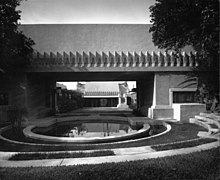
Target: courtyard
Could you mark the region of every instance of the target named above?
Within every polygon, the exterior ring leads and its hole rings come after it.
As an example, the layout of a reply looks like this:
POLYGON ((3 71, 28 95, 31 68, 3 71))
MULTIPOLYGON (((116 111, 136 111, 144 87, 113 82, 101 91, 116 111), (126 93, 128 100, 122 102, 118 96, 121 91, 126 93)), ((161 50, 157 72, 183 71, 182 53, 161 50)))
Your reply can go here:
POLYGON ((0 5, 0 137, 0 180, 35 179, 43 180, 50 179, 124 179, 128 180, 149 179, 220 179, 220 122, 219 25, 219 1, 215 0, 206 1, 190 0, 167 1, 163 0, 107 0, 103 1, 97 0, 52 0, 25 1, 21 0, 1 0, 0 5))
MULTIPOLYGON (((13 131, 1 131, 0 163, 1 169, 1 178, 4 179, 32 179, 48 179, 49 175, 53 179, 58 179, 67 169, 74 173, 68 173, 64 178, 73 178, 77 179, 81 177, 84 179, 97 178, 101 178, 101 174, 105 173, 105 177, 111 176, 108 172, 116 171, 113 169, 118 168, 113 179, 122 178, 128 179, 137 176, 141 179, 146 177, 151 178, 187 178, 191 179, 200 177, 204 179, 215 178, 219 178, 219 161, 218 157, 219 151, 219 130, 213 134, 209 132, 208 126, 202 125, 198 123, 182 123, 172 119, 168 120, 152 120, 146 117, 135 117, 130 109, 104 108, 86 108, 76 110, 71 112, 30 122, 33 125, 47 124, 55 119, 64 121, 70 118, 73 121, 82 121, 89 118, 91 122, 100 119, 104 119, 120 121, 123 119, 139 123, 146 123, 157 126, 166 124, 166 126, 162 126, 151 136, 142 136, 134 139, 118 140, 114 142, 96 143, 61 143, 37 140, 32 140, 26 137, 17 137, 13 135, 13 131), (203 168, 205 173, 195 173, 195 168, 203 168), (125 175, 123 170, 129 167, 133 169, 125 175), (53 170, 57 172, 54 175, 50 174, 53 170), (8 176, 9 172, 13 172, 12 175, 8 176), (193 163, 189 168, 189 162, 193 163), (181 160, 181 164, 177 163, 181 160), (203 161, 207 163, 200 163, 203 161)), ((219 122, 219 116, 212 114, 207 120, 213 119, 219 122)), ((212 124, 213 129, 215 125, 210 121, 206 124, 212 124)), ((211 115, 209 114, 202 114, 202 117, 211 115)))

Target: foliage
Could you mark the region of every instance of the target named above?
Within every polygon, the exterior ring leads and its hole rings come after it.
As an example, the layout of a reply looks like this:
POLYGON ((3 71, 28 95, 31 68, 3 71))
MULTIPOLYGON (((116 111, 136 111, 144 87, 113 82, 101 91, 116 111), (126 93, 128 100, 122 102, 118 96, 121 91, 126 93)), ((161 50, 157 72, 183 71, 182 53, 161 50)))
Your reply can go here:
POLYGON ((154 44, 160 48, 167 50, 165 51, 173 50, 176 52, 177 56, 181 49, 188 45, 193 47, 197 53, 199 63, 199 67, 195 68, 192 74, 189 75, 189 77, 198 77, 198 87, 205 85, 209 93, 209 98, 213 98, 215 94, 219 91, 219 49, 219 0, 156 0, 156 4, 150 7, 152 27, 150 28, 150 32, 152 32, 153 40, 154 44))
POLYGON ((99 180, 104 179, 115 179, 119 180, 121 179, 125 180, 127 179, 131 180, 136 179, 141 179, 145 180, 150 179, 219 179, 220 174, 219 173, 219 148, 215 148, 215 149, 199 152, 168 157, 143 160, 130 162, 110 163, 106 163, 94 165, 85 165, 54 167, 44 167, 10 168, 4 168, 0 169, 0 179, 8 180, 13 179, 19 180, 20 179, 24 180, 31 179, 41 179, 39 180, 48 179, 71 179, 73 180, 84 179, 82 180, 93 179, 99 180))
POLYGON ((0 3, 0 71, 3 72, 9 72, 15 68, 23 67, 23 66, 28 64, 29 62, 29 56, 32 52, 33 50, 31 46, 35 43, 31 40, 32 39, 26 37, 22 32, 18 30, 19 23, 20 17, 20 11, 16 10, 16 7, 20 5, 21 0, 1 0, 0 3))
POLYGON ((60 94, 58 94, 58 111, 61 113, 65 113, 71 111, 75 109, 82 108, 83 106, 83 100, 82 93, 78 92, 79 91, 66 90, 62 89, 60 94))

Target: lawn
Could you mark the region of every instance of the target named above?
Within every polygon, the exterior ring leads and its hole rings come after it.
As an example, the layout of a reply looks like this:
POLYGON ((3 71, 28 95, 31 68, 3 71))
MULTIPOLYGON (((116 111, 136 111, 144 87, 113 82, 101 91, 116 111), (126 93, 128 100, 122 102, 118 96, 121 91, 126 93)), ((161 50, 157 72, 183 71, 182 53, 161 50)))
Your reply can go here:
POLYGON ((103 151, 85 152, 70 152, 48 153, 27 153, 21 153, 13 155, 9 160, 17 161, 22 160, 31 160, 48 159, 53 159, 70 158, 75 158, 92 157, 108 156, 112 156, 115 155, 113 151, 107 150, 103 150, 103 151))
POLYGON ((172 128, 171 131, 161 136, 144 140, 139 140, 134 142, 114 144, 89 144, 85 145, 75 144, 64 144, 56 146, 43 146, 25 145, 21 145, 10 143, 0 140, 0 151, 19 151, 23 152, 27 151, 31 152, 32 151, 61 151, 78 150, 109 149, 118 148, 133 147, 144 146, 148 146, 162 144, 171 143, 175 142, 188 140, 198 138, 197 134, 199 130, 200 131, 204 131, 205 129, 204 128, 194 124, 179 124, 171 123, 172 128))
POLYGON ((183 142, 167 143, 169 144, 154 145, 150 147, 156 150, 156 151, 160 151, 173 149, 177 149, 189 147, 192 147, 204 144, 213 142, 217 141, 216 139, 204 138, 200 138, 196 139, 183 142))
POLYGON ((107 163, 96 165, 83 165, 73 166, 51 167, 39 167, 17 168, 0 168, 0 179, 3 180, 28 180, 26 179, 32 180, 34 179, 47 180, 51 179, 56 180, 60 179, 65 180, 70 180, 68 179, 76 180, 83 179, 81 180, 93 179, 97 180, 106 179, 104 180, 113 179, 133 180, 142 179, 144 180, 151 179, 206 179, 204 180, 211 179, 216 180, 220 178, 220 170, 219 148, 215 148, 215 149, 198 152, 185 155, 180 155, 174 156, 155 159, 141 160, 132 162, 112 163, 107 163))

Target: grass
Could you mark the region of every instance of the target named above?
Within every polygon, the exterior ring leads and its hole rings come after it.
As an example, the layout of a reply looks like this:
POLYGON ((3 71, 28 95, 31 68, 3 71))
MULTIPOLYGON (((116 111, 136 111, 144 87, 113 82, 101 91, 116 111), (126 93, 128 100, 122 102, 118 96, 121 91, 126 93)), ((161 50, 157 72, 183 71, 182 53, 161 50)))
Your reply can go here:
POLYGON ((216 139, 204 138, 199 138, 191 141, 181 142, 180 142, 165 144, 151 146, 151 148, 155 149, 156 151, 160 151, 173 149, 177 149, 189 147, 192 147, 204 144, 213 142, 217 141, 216 139))
POLYGON ((107 150, 103 151, 87 152, 68 152, 50 153, 31 153, 27 154, 27 153, 16 154, 12 156, 9 160, 17 161, 22 160, 32 160, 49 159, 53 159, 70 158, 75 158, 90 157, 107 156, 111 156, 115 155, 113 151, 107 150))
MULTIPOLYGON (((25 152, 30 151, 28 152, 37 151, 60 151, 81 150, 87 150, 104 149, 123 148, 128 147, 149 146, 155 145, 158 144, 164 144, 193 139, 198 138, 197 133, 199 132, 197 131, 205 130, 204 128, 194 124, 177 124, 173 123, 171 124, 172 128, 171 131, 161 136, 144 140, 139 140, 135 142, 124 143, 116 144, 89 144, 85 145, 75 144, 61 144, 58 146, 43 146, 25 145, 21 145, 10 143, 0 140, 1 145, 0 147, 0 151, 18 151, 25 152)), ((165 129, 161 129, 162 132, 165 129)))
POLYGON ((161 158, 155 159, 141 160, 132 162, 110 163, 106 163, 97 165, 82 165, 72 166, 52 167, 48 167, 8 168, 0 168, 0 179, 5 180, 33 180, 31 179, 38 180, 45 180, 49 179, 58 180, 58 179, 67 180, 71 179, 73 180, 84 179, 82 180, 94 179, 98 180, 105 179, 105 180, 112 179, 122 179, 126 180, 135 179, 141 179, 145 180, 150 179, 199 179, 203 180, 211 179, 216 180, 220 178, 220 170, 219 172, 220 165, 219 152, 219 148, 215 148, 215 149, 194 153, 161 158))

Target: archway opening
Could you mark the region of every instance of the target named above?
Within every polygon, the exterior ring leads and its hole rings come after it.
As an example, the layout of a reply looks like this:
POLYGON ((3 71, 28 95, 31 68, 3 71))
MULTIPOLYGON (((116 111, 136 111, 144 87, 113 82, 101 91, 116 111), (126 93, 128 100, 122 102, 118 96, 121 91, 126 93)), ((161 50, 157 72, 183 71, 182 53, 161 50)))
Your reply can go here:
POLYGON ((132 110, 137 108, 136 81, 77 81, 57 81, 56 84, 56 92, 55 96, 56 100, 55 99, 56 105, 55 103, 57 113, 61 113, 70 112, 78 109, 87 108, 95 108, 98 110, 111 108, 124 109, 128 109, 132 110))

